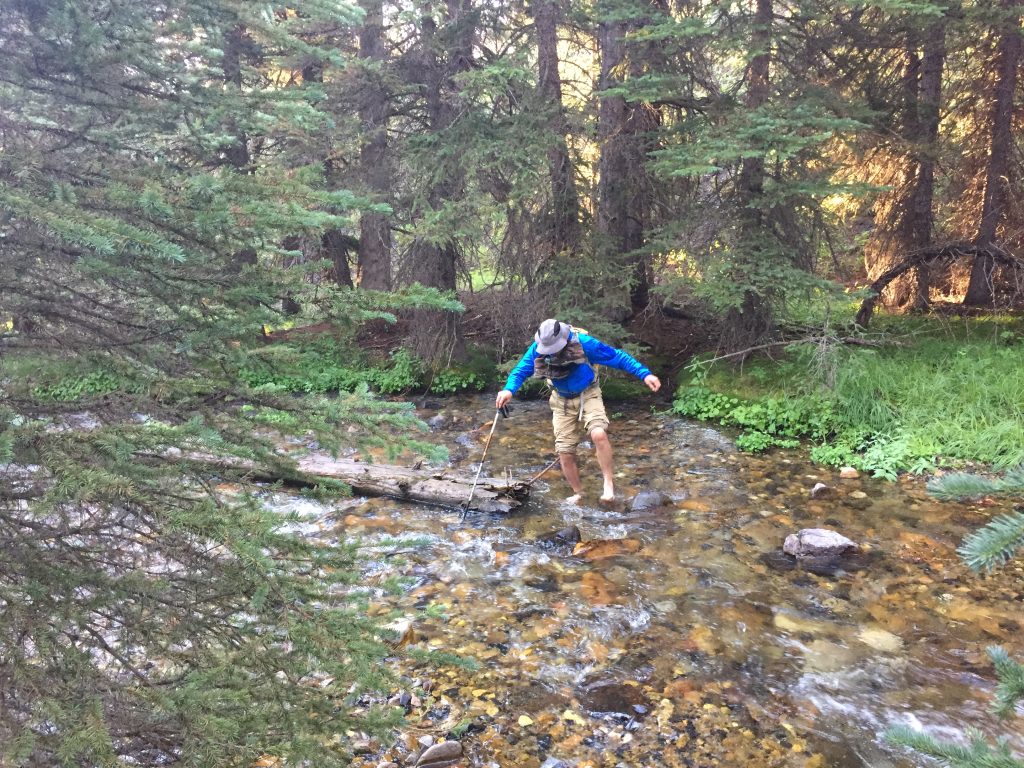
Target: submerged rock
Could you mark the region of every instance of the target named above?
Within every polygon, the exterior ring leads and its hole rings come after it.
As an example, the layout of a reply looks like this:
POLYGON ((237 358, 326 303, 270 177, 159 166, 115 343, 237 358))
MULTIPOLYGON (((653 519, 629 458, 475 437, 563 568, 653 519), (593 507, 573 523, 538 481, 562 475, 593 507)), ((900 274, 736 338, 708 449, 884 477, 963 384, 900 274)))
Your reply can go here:
POLYGON ((586 710, 593 713, 611 713, 631 716, 646 713, 648 704, 648 700, 638 685, 606 679, 598 679, 589 683, 585 682, 578 690, 578 696, 581 706, 586 710))
POLYGON ((597 539, 581 542, 574 546, 573 555, 591 561, 627 554, 637 553, 642 547, 641 542, 634 539, 624 538, 620 539, 601 540, 597 539))
POLYGON ((536 542, 543 546, 550 547, 571 547, 580 542, 582 539, 581 533, 576 525, 572 525, 562 529, 543 534, 537 538, 536 542))
POLYGON ((427 748, 421 755, 415 765, 418 768, 440 768, 449 764, 457 760, 462 756, 463 750, 461 743, 454 741, 445 741, 427 748))
POLYGON ((797 558, 816 557, 838 557, 846 553, 857 549, 858 545, 851 540, 835 531, 819 528, 801 530, 795 534, 790 534, 785 540, 783 547, 784 552, 797 558))
POLYGON ((810 491, 810 498, 814 499, 827 498, 833 496, 835 492, 833 488, 823 483, 818 482, 814 485, 810 491))
POLYGON ((629 505, 630 511, 635 512, 651 510, 667 505, 670 501, 669 497, 665 493, 655 490, 649 490, 638 493, 631 501, 629 505))

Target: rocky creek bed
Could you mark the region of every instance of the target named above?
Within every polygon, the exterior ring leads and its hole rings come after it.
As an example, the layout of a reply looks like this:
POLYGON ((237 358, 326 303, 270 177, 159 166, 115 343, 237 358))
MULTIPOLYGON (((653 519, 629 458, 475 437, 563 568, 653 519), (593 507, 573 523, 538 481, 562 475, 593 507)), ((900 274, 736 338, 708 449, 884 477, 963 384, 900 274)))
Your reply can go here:
MULTIPOLYGON (((892 483, 864 478, 846 479, 791 452, 761 457, 739 454, 725 435, 635 406, 611 406, 619 492, 625 499, 650 490, 660 502, 643 509, 598 506, 599 476, 592 456, 582 461, 589 501, 576 508, 560 502, 567 490, 554 470, 539 481, 525 509, 510 518, 474 513, 462 524, 456 513, 381 499, 356 499, 328 506, 295 497, 275 497, 281 507, 310 514, 320 535, 376 540, 406 536, 426 543, 365 563, 365 582, 373 594, 372 611, 395 625, 406 646, 474 659, 470 667, 438 666, 403 657, 389 702, 407 710, 407 725, 393 740, 376 743, 355 734, 355 766, 448 764, 532 768, 628 766, 816 766, 892 768, 923 764, 923 760, 886 746, 881 734, 889 725, 912 724, 949 736, 970 724, 992 735, 1006 731, 987 713, 994 680, 984 649, 993 643, 1024 655, 1024 567, 1012 565, 992 577, 973 576, 954 552, 963 535, 988 519, 999 506, 940 503, 928 497, 920 480, 892 483), (863 546, 848 568, 809 570, 778 556, 786 535, 811 526, 837 529, 863 546), (395 577, 407 580, 406 590, 394 596, 376 587, 395 577), (577 526, 584 544, 546 534, 572 526, 577 526), (821 481, 836 490, 828 497, 811 499, 808 490, 821 481)), ((553 458, 546 403, 526 403, 498 427, 485 472, 529 477, 553 458)), ((493 415, 492 400, 481 396, 450 400, 422 415, 433 420, 434 438, 452 448, 453 465, 474 470, 481 445, 469 431, 493 415)), ((1024 753, 1024 737, 1017 736, 1012 748, 1024 753)))

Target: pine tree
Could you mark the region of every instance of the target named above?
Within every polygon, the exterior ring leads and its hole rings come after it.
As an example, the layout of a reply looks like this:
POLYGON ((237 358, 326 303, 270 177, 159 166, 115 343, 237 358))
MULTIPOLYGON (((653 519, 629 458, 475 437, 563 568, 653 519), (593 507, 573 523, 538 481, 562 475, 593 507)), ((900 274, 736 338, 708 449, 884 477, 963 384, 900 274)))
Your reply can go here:
POLYGON ((303 41, 311 22, 357 24, 357 9, 333 0, 301 2, 279 12, 235 2, 120 3, 56 0, 46 3, 7 3, 0 32, 3 154, 0 159, 0 490, 0 762, 6 765, 248 765, 265 753, 291 764, 347 765, 344 733, 353 728, 381 729, 394 720, 395 712, 354 709, 354 697, 386 682, 384 634, 365 617, 356 591, 357 549, 297 536, 286 527, 297 522, 269 509, 246 471, 226 469, 214 479, 195 453, 239 458, 269 474, 288 475, 292 463, 275 445, 281 434, 310 435, 330 449, 350 426, 367 440, 382 441, 385 428, 413 429, 411 411, 358 393, 328 401, 298 400, 274 387, 246 388, 244 370, 265 326, 281 323, 280 300, 289 295, 344 324, 386 315, 378 300, 307 283, 278 266, 286 236, 317 237, 346 226, 353 196, 326 189, 322 163, 301 164, 287 148, 323 130, 327 122, 305 89, 275 87, 272 75, 334 56, 303 41), (239 482, 241 493, 227 497, 213 487, 218 480, 239 482))

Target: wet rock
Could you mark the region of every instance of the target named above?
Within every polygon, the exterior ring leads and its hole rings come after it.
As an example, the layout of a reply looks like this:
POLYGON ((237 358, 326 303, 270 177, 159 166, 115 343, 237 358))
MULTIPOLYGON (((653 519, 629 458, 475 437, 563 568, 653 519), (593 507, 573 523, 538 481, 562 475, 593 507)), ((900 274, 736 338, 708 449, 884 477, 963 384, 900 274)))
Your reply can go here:
POLYGON ((540 768, 569 768, 569 764, 557 758, 549 756, 545 760, 541 765, 540 768))
POLYGON ((604 679, 599 679, 592 682, 583 684, 577 692, 578 698, 582 707, 586 710, 593 713, 609 713, 633 716, 641 714, 641 710, 645 712, 649 703, 647 698, 638 685, 604 679))
POLYGON ((593 540, 577 543, 573 550, 573 555, 592 561, 625 554, 632 554, 637 552, 643 547, 639 540, 624 538, 623 539, 593 540))
POLYGON ((571 547, 583 540, 581 534, 577 526, 572 525, 565 528, 547 533, 542 535, 537 538, 537 543, 543 546, 552 548, 571 547))
POLYGON ((393 762, 380 762, 375 768, 399 768, 398 764, 393 762))
POLYGON ((823 483, 817 483, 811 488, 809 496, 813 499, 828 498, 833 496, 835 492, 833 488, 823 483))
POLYGON ((559 591, 559 585, 557 577, 553 574, 545 574, 545 575, 527 579, 523 583, 527 586, 542 592, 551 593, 559 591))
POLYGON ((843 466, 840 471, 840 479, 856 479, 860 477, 860 472, 853 467, 849 466, 843 466))
POLYGON ((897 653, 903 648, 903 641, 899 636, 878 627, 864 627, 859 631, 857 636, 860 641, 872 648, 883 653, 897 653))
POLYGON ((669 497, 664 493, 656 490, 647 490, 639 493, 632 499, 629 505, 630 511, 635 512, 651 510, 667 505, 670 501, 669 497))
POLYGON ((433 430, 438 430, 444 428, 449 422, 449 416, 443 412, 440 412, 426 421, 428 427, 433 430))
POLYGON ((819 528, 801 529, 797 534, 790 534, 785 540, 783 547, 784 552, 797 558, 818 557, 838 557, 859 547, 855 542, 832 530, 819 528))
POLYGON ((454 741, 445 741, 430 747, 423 752, 416 763, 417 768, 441 768, 454 762, 462 756, 463 750, 461 743, 454 741))

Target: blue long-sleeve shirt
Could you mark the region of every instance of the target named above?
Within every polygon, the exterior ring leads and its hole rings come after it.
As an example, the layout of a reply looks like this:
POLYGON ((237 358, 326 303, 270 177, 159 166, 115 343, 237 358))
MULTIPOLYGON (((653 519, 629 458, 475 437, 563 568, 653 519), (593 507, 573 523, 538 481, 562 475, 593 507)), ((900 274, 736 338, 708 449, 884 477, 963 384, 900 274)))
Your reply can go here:
MULTIPOLYGON (((607 345, 595 338, 583 333, 574 332, 584 351, 587 360, 594 365, 603 365, 625 371, 642 380, 651 374, 650 370, 626 352, 607 345)), ((594 381, 596 375, 592 365, 581 363, 575 366, 566 377, 552 380, 552 387, 563 397, 576 397, 594 381)), ((504 387, 508 391, 515 393, 529 377, 533 375, 537 343, 533 342, 511 372, 504 387)))

